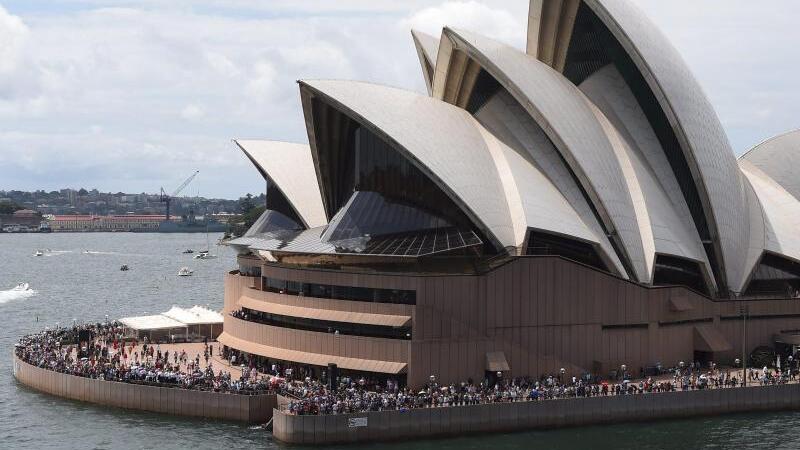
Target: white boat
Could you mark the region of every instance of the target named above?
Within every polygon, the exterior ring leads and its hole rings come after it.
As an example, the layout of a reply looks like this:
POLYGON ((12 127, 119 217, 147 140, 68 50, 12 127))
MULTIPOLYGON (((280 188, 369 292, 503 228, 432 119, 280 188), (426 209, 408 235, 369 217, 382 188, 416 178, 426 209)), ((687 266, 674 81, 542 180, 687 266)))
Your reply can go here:
POLYGON ((18 285, 11 290, 14 291, 26 291, 31 290, 31 289, 28 283, 18 283, 18 285))
POLYGON ((193 273, 193 271, 187 267, 182 267, 178 272, 178 274, 176 275, 184 277, 191 276, 193 273))
POLYGON ((193 257, 196 259, 212 259, 217 258, 215 257, 217 256, 212 254, 207 251, 202 251, 200 252, 193 257))
POLYGON ((43 252, 40 250, 36 250, 35 254, 33 255, 38 256, 43 256, 43 252))

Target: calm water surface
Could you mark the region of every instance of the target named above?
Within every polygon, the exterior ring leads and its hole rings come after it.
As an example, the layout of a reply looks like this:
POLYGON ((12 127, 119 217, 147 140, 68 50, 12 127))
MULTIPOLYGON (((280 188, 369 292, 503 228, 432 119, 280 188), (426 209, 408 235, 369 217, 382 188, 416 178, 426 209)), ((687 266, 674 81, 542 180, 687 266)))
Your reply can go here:
MULTIPOLYGON (((204 449, 281 448, 264 430, 237 424, 179 418, 98 407, 39 394, 16 383, 12 377, 11 356, 13 345, 19 336, 49 326, 72 324, 73 319, 103 321, 106 315, 113 318, 162 312, 174 305, 189 307, 198 304, 218 309, 222 307, 223 273, 235 266, 234 255, 227 249, 213 244, 219 236, 211 236, 212 250, 219 259, 199 261, 180 252, 188 248, 198 250, 207 247, 204 234, 110 234, 0 234, 0 389, 0 449, 204 449), (30 297, 7 292, 19 282, 28 282, 37 293, 30 297), (194 277, 182 278, 175 274, 182 265, 195 270, 194 277), (51 249, 44 257, 32 256, 36 249, 51 249), (118 271, 122 263, 131 266, 128 272, 118 271)), ((373 445, 354 448, 407 449, 651 449, 800 448, 800 436, 794 428, 800 425, 800 413, 780 413, 574 429, 373 445)))

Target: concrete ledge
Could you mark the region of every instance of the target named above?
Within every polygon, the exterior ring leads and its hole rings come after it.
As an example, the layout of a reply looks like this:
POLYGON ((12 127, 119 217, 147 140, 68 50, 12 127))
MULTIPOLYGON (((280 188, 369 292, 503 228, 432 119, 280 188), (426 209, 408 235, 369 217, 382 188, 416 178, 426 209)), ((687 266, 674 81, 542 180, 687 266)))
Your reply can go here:
POLYGON ((775 411, 800 408, 800 384, 647 394, 626 396, 587 398, 419 409, 324 416, 298 416, 285 413, 276 408, 273 412, 273 436, 283 443, 325 445, 344 443, 401 440, 453 436, 474 433, 518 431, 614 423, 684 418, 766 410, 775 411))
POLYGON ((13 375, 21 383, 36 390, 59 397, 107 406, 174 415, 253 423, 266 423, 272 416, 272 411, 278 404, 276 394, 251 395, 241 395, 142 385, 93 379, 55 372, 28 364, 14 355, 13 360, 13 375))

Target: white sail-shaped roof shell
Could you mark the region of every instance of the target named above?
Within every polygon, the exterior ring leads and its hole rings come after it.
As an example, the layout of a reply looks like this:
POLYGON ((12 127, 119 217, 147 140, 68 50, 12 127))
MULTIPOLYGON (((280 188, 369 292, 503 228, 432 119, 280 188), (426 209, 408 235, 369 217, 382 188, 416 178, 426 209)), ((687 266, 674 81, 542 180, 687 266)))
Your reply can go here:
POLYGON ((712 106, 681 56, 646 15, 628 0, 531 0, 528 36, 528 52, 559 70, 563 70, 572 36, 578 9, 582 3, 589 7, 609 30, 631 59, 651 90, 668 120, 686 158, 701 200, 713 243, 721 255, 716 259, 723 267, 726 284, 733 285, 743 276, 750 228, 746 220, 748 216, 747 195, 732 149, 722 126, 712 106))
MULTIPOLYGON (((542 173, 490 133, 467 112, 444 102, 409 91, 367 83, 342 81, 302 81, 303 96, 316 96, 370 129, 403 154, 425 173, 489 235, 503 247, 522 247, 528 229, 538 229, 568 236, 597 245, 600 240, 581 220, 567 201, 542 173)), ((314 143, 318 151, 324 151, 324 143, 314 143)), ((614 259, 607 255, 602 255, 606 261, 614 259)), ((312 111, 306 111, 307 117, 313 117, 312 111)))
POLYGON ((710 286, 714 287, 713 276, 702 243, 677 182, 655 134, 630 90, 617 70, 611 65, 592 75, 580 85, 581 89, 602 113, 601 121, 608 119, 611 125, 610 134, 616 136, 618 155, 623 167, 630 163, 631 175, 627 177, 632 193, 639 192, 651 232, 642 231, 649 263, 652 264, 657 254, 674 256, 698 262, 703 267, 710 286))
POLYGON ((307 228, 314 228, 327 224, 327 219, 325 214, 309 145, 265 140, 235 140, 235 142, 254 164, 268 183, 272 182, 291 204, 298 216, 307 228))
POLYGON ((641 227, 626 179, 617 159, 613 145, 603 127, 596 117, 591 104, 577 87, 547 65, 507 45, 473 33, 445 28, 436 65, 433 97, 445 99, 454 88, 447 83, 451 78, 449 62, 455 52, 465 53, 496 79, 521 104, 554 144, 587 193, 610 234, 618 236, 622 246, 620 258, 626 258, 633 272, 632 277, 643 282, 650 281, 652 272, 648 267, 642 242, 641 227))
POLYGON ((764 251, 770 252, 794 261, 800 261, 800 182, 795 172, 800 165, 800 131, 794 131, 770 139, 758 145, 740 158, 739 165, 752 191, 750 201, 751 238, 745 273, 739 283, 738 289, 743 292, 764 251))
POLYGON ((781 186, 800 202, 800 176, 797 171, 800 167, 800 129, 771 138, 758 145, 741 157, 742 161, 747 161, 781 186))
POLYGON ((412 37, 420 62, 429 96, 432 92, 432 86, 434 75, 433 69, 436 67, 436 60, 438 52, 439 40, 433 36, 427 34, 416 30, 411 30, 412 37))

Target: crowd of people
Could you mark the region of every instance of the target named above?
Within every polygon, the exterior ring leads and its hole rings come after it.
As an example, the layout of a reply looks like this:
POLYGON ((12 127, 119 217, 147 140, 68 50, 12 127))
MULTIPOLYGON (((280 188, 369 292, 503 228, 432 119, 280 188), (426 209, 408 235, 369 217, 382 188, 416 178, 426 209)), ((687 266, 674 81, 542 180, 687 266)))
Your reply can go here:
MULTIPOLYGON (((604 381, 588 376, 566 380, 556 376, 549 376, 538 379, 524 378, 503 379, 500 373, 492 383, 487 379, 480 383, 475 383, 471 380, 457 384, 439 385, 434 377, 419 391, 402 388, 390 380, 383 386, 367 382, 363 379, 342 378, 336 389, 331 390, 323 383, 309 379, 291 384, 285 392, 295 398, 285 407, 289 413, 301 415, 319 415, 342 414, 360 412, 455 406, 575 398, 630 395, 739 387, 745 384, 740 374, 720 370, 715 367, 704 370, 694 366, 669 370, 661 377, 643 379, 635 382, 624 379, 618 382, 604 381)), ((787 383, 796 379, 796 371, 775 371, 765 367, 761 370, 748 370, 747 376, 751 381, 762 385, 787 383)))
POLYGON ((266 377, 260 377, 248 370, 242 370, 241 376, 236 378, 222 368, 215 370, 209 359, 213 354, 213 347, 206 342, 202 357, 206 364, 201 366, 201 356, 198 352, 192 359, 185 351, 162 352, 158 344, 150 344, 146 340, 140 345, 136 339, 124 339, 121 324, 113 322, 106 324, 95 324, 52 329, 23 337, 16 346, 15 353, 23 361, 34 366, 76 376, 103 380, 167 386, 180 388, 244 394, 256 394, 275 391, 277 387, 266 377))
MULTIPOLYGON (((498 373, 479 382, 471 380, 455 384, 439 384, 434 375, 422 389, 412 390, 391 379, 380 380, 346 376, 339 377, 332 386, 314 378, 307 372, 275 363, 268 367, 255 366, 252 359, 227 349, 217 354, 233 366, 242 363, 236 377, 222 368, 216 372, 209 358, 213 355, 213 347, 205 343, 202 357, 198 352, 193 359, 184 351, 162 351, 159 345, 124 338, 121 324, 114 322, 48 330, 23 337, 16 346, 16 356, 28 364, 66 374, 102 380, 241 394, 279 393, 291 399, 285 407, 289 413, 301 415, 323 415, 375 411, 548 400, 728 388, 744 385, 740 372, 719 369, 713 365, 705 369, 698 364, 666 370, 659 376, 633 381, 625 374, 613 381, 606 381, 586 375, 582 377, 547 376, 536 379, 527 377, 507 378, 498 373)), ((773 370, 766 367, 760 370, 749 369, 746 375, 750 384, 781 384, 796 380, 797 370, 773 370)))

